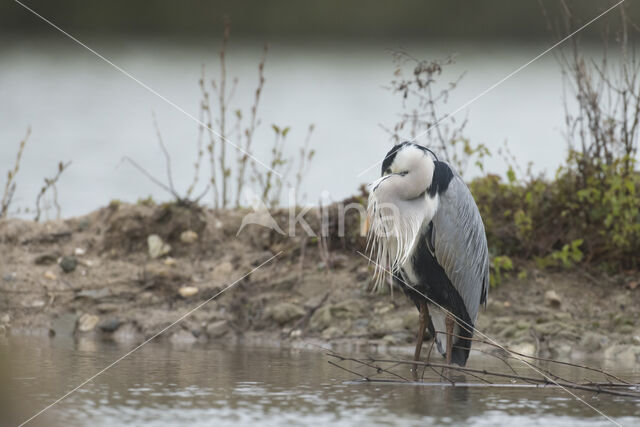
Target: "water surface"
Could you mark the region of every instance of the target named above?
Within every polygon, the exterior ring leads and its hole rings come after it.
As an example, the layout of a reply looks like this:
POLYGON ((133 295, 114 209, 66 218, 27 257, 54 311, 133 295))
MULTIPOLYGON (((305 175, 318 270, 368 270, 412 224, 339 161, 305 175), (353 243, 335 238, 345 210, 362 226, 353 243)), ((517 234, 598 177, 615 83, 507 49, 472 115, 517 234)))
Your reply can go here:
MULTIPOLYGON (((609 425, 608 421, 564 391, 550 388, 456 387, 352 382, 353 376, 328 364, 329 356, 318 350, 252 346, 239 344, 201 345, 181 348, 164 343, 149 343, 35 419, 33 425, 109 426, 116 425, 159 426, 188 425, 315 425, 329 423, 340 425, 425 425, 436 424, 459 425, 609 425)), ((90 341, 76 342, 69 340, 13 337, 1 344, 0 354, 7 354, 11 369, 7 374, 11 379, 16 419, 23 421, 123 355, 132 347, 90 341)), ((640 421, 640 402, 605 395, 596 396, 580 393, 586 401, 624 425, 638 425, 640 421)), ((478 368, 500 369, 492 359, 477 357, 470 364, 478 368)), ((616 374, 639 381, 640 372, 621 368, 616 374)), ((562 374, 570 377, 577 373, 567 368, 562 374)))

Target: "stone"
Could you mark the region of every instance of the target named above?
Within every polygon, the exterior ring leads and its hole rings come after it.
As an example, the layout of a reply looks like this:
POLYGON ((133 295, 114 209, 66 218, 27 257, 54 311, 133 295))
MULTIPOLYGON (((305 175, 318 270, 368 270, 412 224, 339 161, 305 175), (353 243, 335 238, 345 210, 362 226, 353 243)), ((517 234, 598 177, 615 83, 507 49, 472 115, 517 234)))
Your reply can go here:
POLYGON ((181 297, 186 298, 190 297, 198 293, 199 289, 197 287, 193 286, 183 286, 179 288, 178 292, 181 297))
POLYGON ((177 345, 190 345, 196 343, 197 339, 191 332, 183 329, 182 329, 172 334, 169 340, 172 344, 177 345))
POLYGON ((75 329, 78 317, 75 313, 67 312, 53 320, 51 328, 56 336, 60 337, 63 336, 72 336, 75 329))
POLYGON ((46 253, 39 255, 34 259, 34 263, 37 265, 49 265, 54 264, 56 263, 59 256, 59 253, 55 253, 51 252, 53 253, 46 253))
POLYGON ((340 328, 333 326, 326 328, 322 333, 322 338, 325 340, 331 340, 331 339, 340 337, 343 333, 340 328))
POLYGON ((229 332, 229 328, 227 320, 220 320, 208 324, 206 328, 207 335, 211 338, 218 338, 223 336, 229 332))
POLYGON ((27 299, 21 302, 22 307, 34 308, 38 308, 43 307, 46 303, 43 299, 35 298, 30 298, 32 299, 27 299))
POLYGON ((171 246, 168 244, 163 242, 160 236, 156 235, 157 234, 153 234, 148 236, 147 240, 148 246, 148 252, 150 257, 154 259, 165 255, 171 251, 171 246))
POLYGON ((331 305, 325 305, 316 310, 312 316, 310 320, 309 325, 312 331, 321 331, 327 328, 332 323, 331 305))
POLYGON ((219 279, 223 279, 229 276, 233 271, 233 266, 230 262, 226 261, 219 264, 214 268, 213 273, 214 278, 219 279))
POLYGON ((176 264, 176 260, 172 257, 166 257, 164 260, 164 264, 167 266, 172 266, 176 264))
POLYGON ((191 230, 187 230, 183 232, 182 232, 180 236, 181 243, 182 242, 186 244, 191 244, 197 241, 198 239, 198 234, 195 232, 191 230))
POLYGON ((81 232, 86 230, 89 226, 90 225, 88 219, 82 219, 78 224, 77 226, 77 230, 81 232))
POLYGON ((274 321, 281 326, 291 322, 300 318, 306 314, 305 310, 301 307, 299 305, 287 302, 284 302, 267 307, 265 314, 265 317, 274 321))
POLYGON ((123 322, 116 318, 109 318, 102 321, 98 324, 98 329, 99 329, 104 332, 111 333, 115 331, 119 328, 122 323, 123 322))
POLYGON ((44 278, 51 280, 56 280, 57 278, 57 276, 52 271, 48 270, 43 274, 44 278))
POLYGON ((562 303, 560 296, 553 290, 548 290, 550 291, 545 292, 544 299, 544 303, 548 306, 556 309, 561 307, 562 303))
POLYGON ((594 332, 586 331, 583 335, 580 342, 580 346, 584 348, 585 351, 590 352, 594 352, 606 347, 609 342, 609 338, 607 336, 594 332))
POLYGON ((73 256, 64 256, 61 260, 59 264, 61 268, 65 273, 69 273, 74 271, 76 269, 77 265, 77 259, 73 256))
POLYGON ((80 332, 89 332, 94 330, 99 321, 99 317, 97 315, 93 315, 88 313, 85 313, 79 317, 77 323, 77 330, 80 332))
POLYGON ((74 249, 74 255, 78 256, 82 256, 86 254, 86 250, 78 247, 74 249))
POLYGON ((83 289, 76 293, 75 298, 88 298, 96 300, 112 295, 108 288, 101 288, 99 289, 83 289))
POLYGON ((605 351, 604 358, 610 360, 614 360, 619 363, 626 366, 632 366, 636 364, 639 356, 640 358, 640 346, 634 345, 629 345, 619 344, 608 347, 605 351))
MULTIPOLYGON (((380 337, 387 335, 396 333, 404 329, 403 323, 403 317, 397 316, 383 316, 379 318, 372 324, 370 329, 373 334, 380 337)), ((417 322, 414 327, 417 332, 417 322)))
POLYGON ((113 333, 112 338, 115 342, 122 343, 130 343, 134 341, 138 341, 141 337, 139 332, 135 326, 131 323, 126 323, 122 325, 113 333))

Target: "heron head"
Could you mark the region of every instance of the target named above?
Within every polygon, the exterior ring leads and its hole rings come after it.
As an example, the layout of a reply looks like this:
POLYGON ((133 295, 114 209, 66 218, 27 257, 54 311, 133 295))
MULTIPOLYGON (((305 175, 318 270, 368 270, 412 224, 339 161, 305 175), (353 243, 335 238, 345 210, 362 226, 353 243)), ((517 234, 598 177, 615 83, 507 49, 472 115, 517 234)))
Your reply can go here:
POLYGON ((386 155, 382 163, 381 178, 372 184, 372 192, 380 193, 376 197, 382 201, 392 202, 398 200, 411 200, 423 195, 430 186, 433 178, 435 165, 431 155, 434 154, 428 149, 412 142, 404 142, 393 147, 386 155))
POLYGON ((367 211, 368 215, 366 226, 371 249, 378 259, 377 265, 383 264, 393 269, 405 262, 423 224, 432 220, 438 205, 438 198, 429 197, 428 191, 432 183, 435 169, 435 164, 429 149, 413 143, 405 142, 393 147, 385 156, 382 166, 382 176, 371 184, 367 211))

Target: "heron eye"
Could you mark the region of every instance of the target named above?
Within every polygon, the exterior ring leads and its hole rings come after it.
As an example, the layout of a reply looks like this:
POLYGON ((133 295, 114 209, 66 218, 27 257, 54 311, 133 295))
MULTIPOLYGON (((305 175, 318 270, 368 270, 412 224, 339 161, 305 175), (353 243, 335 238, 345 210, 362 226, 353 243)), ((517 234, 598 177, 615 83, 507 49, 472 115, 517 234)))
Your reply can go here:
POLYGON ((399 175, 404 176, 408 174, 410 172, 406 171, 402 171, 404 172, 400 172, 399 175))

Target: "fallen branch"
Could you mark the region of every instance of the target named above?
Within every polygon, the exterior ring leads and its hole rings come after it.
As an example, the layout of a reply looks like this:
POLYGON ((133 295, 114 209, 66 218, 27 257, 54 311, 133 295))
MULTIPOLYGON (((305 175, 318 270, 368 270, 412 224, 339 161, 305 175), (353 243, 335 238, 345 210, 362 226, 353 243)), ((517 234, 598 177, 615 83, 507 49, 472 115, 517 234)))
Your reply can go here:
MULTIPOLYGON (((502 372, 430 362, 385 358, 370 356, 363 358, 351 357, 339 354, 332 350, 325 350, 328 356, 337 359, 337 363, 329 359, 329 363, 367 382, 406 383, 425 385, 473 386, 510 387, 557 387, 625 397, 640 398, 640 384, 633 384, 618 378, 617 382, 596 382, 592 381, 576 382, 561 377, 548 369, 539 368, 552 379, 546 378, 543 373, 538 376, 524 375, 519 373, 500 356, 491 355, 506 363, 512 372, 502 372), (431 369, 442 381, 435 383, 424 380, 424 375, 419 381, 414 374, 414 381, 410 380, 393 370, 400 366, 421 366, 425 369, 431 369), (478 382, 458 381, 444 375, 444 371, 448 373, 456 372, 474 378, 478 382), (345 366, 343 362, 353 362, 366 369, 375 370, 372 374, 358 372, 345 366), (502 384, 491 381, 491 377, 507 379, 509 383, 502 384), (388 375, 387 378, 373 378, 374 375, 388 375)), ((610 378, 617 378, 616 376, 600 369, 548 359, 542 359, 546 362, 555 362, 571 366, 577 369, 601 373, 610 378)))

